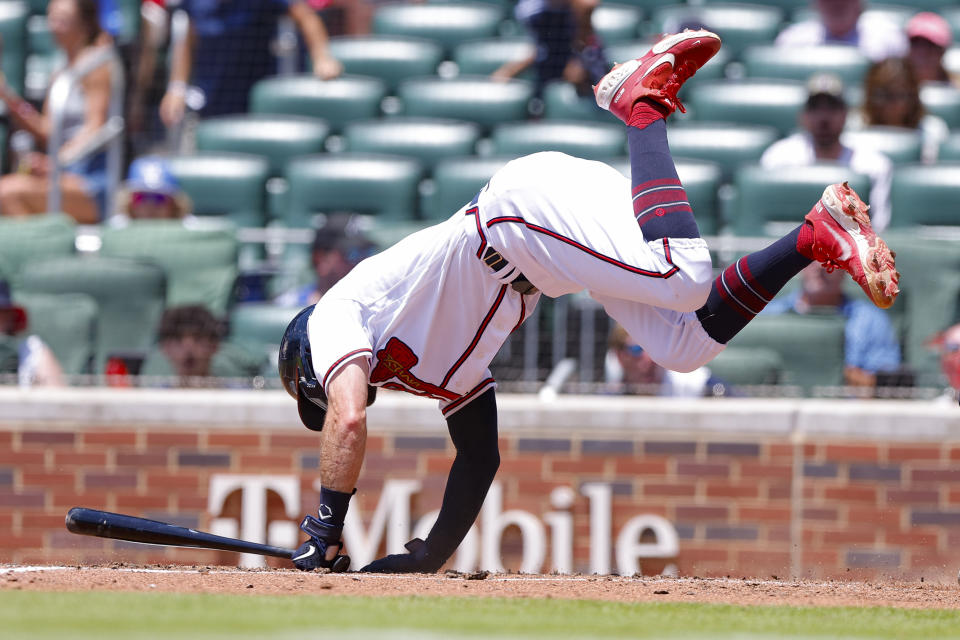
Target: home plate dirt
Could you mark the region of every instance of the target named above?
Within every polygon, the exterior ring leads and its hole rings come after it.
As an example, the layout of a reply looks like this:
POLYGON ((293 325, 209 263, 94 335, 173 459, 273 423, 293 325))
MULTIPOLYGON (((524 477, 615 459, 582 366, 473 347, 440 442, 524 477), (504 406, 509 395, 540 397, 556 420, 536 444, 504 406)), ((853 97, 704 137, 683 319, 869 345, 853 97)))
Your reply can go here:
POLYGON ((158 566, 141 567, 115 564, 99 566, 0 566, 0 590, 70 591, 74 590, 147 591, 194 593, 351 595, 356 596, 467 596, 583 599, 640 602, 701 602, 748 605, 849 606, 890 606, 912 608, 960 608, 960 587, 945 584, 881 582, 871 583, 645 577, 520 575, 515 574, 457 573, 398 575, 306 573, 281 569, 247 570, 218 567, 158 566))

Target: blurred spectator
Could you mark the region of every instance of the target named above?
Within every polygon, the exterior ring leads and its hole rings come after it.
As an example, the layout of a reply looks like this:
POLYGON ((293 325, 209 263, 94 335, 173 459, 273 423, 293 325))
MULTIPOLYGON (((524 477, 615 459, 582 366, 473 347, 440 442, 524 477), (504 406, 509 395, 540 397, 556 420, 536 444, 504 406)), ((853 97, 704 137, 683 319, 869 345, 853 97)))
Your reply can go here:
MULTIPOLYGON (((943 119, 935 115, 926 113, 920 98, 920 86, 912 65, 908 58, 891 58, 871 66, 865 77, 864 107, 862 115, 863 125, 900 127, 918 131, 921 138, 921 159, 926 163, 932 163, 936 161, 941 143, 949 137, 949 128, 943 119)), ((852 129, 858 125, 854 116, 848 124, 852 129)))
POLYGON ((158 332, 158 340, 161 352, 169 362, 175 375, 179 377, 181 386, 193 386, 197 383, 190 378, 207 378, 215 375, 211 366, 224 332, 222 323, 205 307, 196 305, 168 308, 162 316, 158 332))
POLYGON ((591 86, 600 80, 609 70, 603 45, 592 28, 592 13, 601 0, 519 0, 515 10, 516 19, 526 26, 534 40, 536 52, 528 58, 506 63, 492 74, 492 78, 505 80, 516 76, 530 67, 534 67, 537 95, 541 94, 544 86, 552 80, 564 80, 575 85, 579 95, 593 97, 591 86))
POLYGON ((19 382, 22 386, 61 386, 65 383, 61 366, 52 352, 38 336, 25 334, 28 324, 27 311, 12 302, 8 281, 0 280, 0 374, 16 374, 19 382))
POLYGON ((611 384, 611 388, 624 393, 678 397, 695 397, 704 396, 718 381, 712 378, 709 368, 702 367, 690 372, 682 373, 666 369, 654 362, 645 349, 635 342, 623 327, 618 324, 611 330, 605 364, 607 382, 611 384))
POLYGON ((908 56, 913 66, 918 83, 922 84, 928 82, 951 82, 951 79, 943 64, 943 56, 952 43, 952 34, 950 26, 945 19, 936 13, 928 12, 922 12, 913 16, 907 25, 905 31, 909 41, 909 49, 908 56))
POLYGON ((890 214, 889 196, 892 177, 892 163, 886 156, 870 149, 851 148, 842 144, 840 139, 847 117, 847 108, 842 81, 834 74, 816 74, 808 81, 808 97, 799 119, 803 130, 773 144, 763 154, 760 163, 764 168, 773 169, 810 165, 820 162, 834 162, 849 167, 852 171, 870 176, 872 185, 869 197, 870 211, 873 227, 880 231, 889 224, 890 214))
POLYGON ((126 122, 130 145, 135 155, 149 148, 162 138, 163 127, 159 118, 158 107, 166 86, 165 65, 157 63, 169 43, 170 27, 170 14, 165 7, 165 0, 141 0, 140 36, 133 49, 134 53, 131 67, 126 122))
POLYGON ((120 195, 120 215, 131 220, 158 219, 181 219, 187 214, 190 208, 189 198, 181 191, 177 179, 171 172, 167 160, 159 156, 145 156, 136 159, 130 166, 127 180, 120 195))
POLYGON ((875 387, 878 372, 892 372, 899 368, 901 361, 900 347, 895 330, 887 314, 865 299, 850 299, 843 293, 844 273, 841 269, 829 272, 815 262, 801 272, 801 288, 771 301, 762 313, 769 314, 795 313, 804 314, 831 309, 845 316, 844 378, 847 385, 875 387))
MULTIPOLYGON (((110 97, 110 74, 108 66, 102 66, 84 77, 78 89, 71 93, 67 101, 64 122, 64 144, 58 153, 68 154, 83 146, 106 121, 110 97)), ((102 42, 103 38, 97 15, 97 0, 51 0, 47 9, 48 23, 53 38, 66 57, 66 69, 72 68, 102 42)), ((101 152, 75 161, 65 167, 61 178, 62 210, 82 223, 96 223, 100 218, 107 182, 105 153, 101 152)), ((0 178, 0 209, 4 215, 20 216, 46 212, 51 158, 43 153, 31 153, 19 159, 19 172, 0 178)), ((51 115, 46 103, 40 113, 0 79, 0 98, 5 104, 14 123, 31 134, 39 146, 46 148, 51 130, 51 115)))
POLYGON ((905 35, 896 23, 882 15, 863 13, 864 0, 814 0, 813 4, 818 14, 815 18, 790 25, 780 33, 776 40, 776 46, 792 47, 813 46, 828 44, 843 44, 855 46, 867 57, 875 61, 907 54, 907 44, 905 35))
POLYGON ((322 295, 362 260, 373 253, 374 245, 362 232, 352 229, 348 217, 341 218, 333 217, 329 223, 317 231, 312 245, 311 260, 315 278, 313 282, 280 295, 274 302, 283 306, 301 307, 316 303, 322 295))
POLYGON ((960 393, 960 324, 955 324, 932 338, 927 345, 939 351, 941 370, 951 388, 960 393))
POLYGON ((139 369, 139 375, 143 376, 142 383, 151 386, 167 386, 172 377, 176 379, 175 385, 183 387, 216 386, 247 388, 251 377, 261 374, 268 363, 264 353, 252 351, 246 347, 225 340, 225 324, 202 305, 187 305, 168 308, 162 316, 158 330, 158 347, 146 355, 139 369))
POLYGON ((248 93, 255 82, 276 72, 278 66, 271 46, 277 31, 278 20, 284 13, 291 17, 305 42, 312 62, 314 75, 324 79, 336 78, 342 71, 342 65, 329 54, 328 37, 323 23, 311 5, 304 0, 181 0, 180 6, 190 17, 190 33, 173 51, 169 83, 160 106, 160 116, 168 127, 178 124, 184 115, 187 85, 192 82, 205 93, 205 104, 200 113, 205 117, 247 111, 248 93))

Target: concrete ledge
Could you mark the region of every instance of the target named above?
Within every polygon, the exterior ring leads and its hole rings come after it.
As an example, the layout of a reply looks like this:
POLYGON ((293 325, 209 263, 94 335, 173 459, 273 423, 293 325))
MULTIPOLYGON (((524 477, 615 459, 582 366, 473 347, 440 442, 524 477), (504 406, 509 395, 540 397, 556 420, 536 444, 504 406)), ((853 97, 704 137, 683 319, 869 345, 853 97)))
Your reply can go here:
MULTIPOLYGON (((960 439, 960 408, 950 403, 913 401, 792 399, 680 399, 610 396, 562 396, 551 402, 540 401, 535 395, 499 395, 500 431, 534 436, 573 432, 593 438, 656 437, 671 438, 680 434, 715 433, 727 436, 816 437, 940 442, 960 439)), ((79 425, 109 427, 164 425, 176 428, 288 429, 300 426, 294 402, 282 391, 224 390, 154 390, 98 388, 34 389, 0 387, 0 425, 36 423, 47 428, 75 428, 79 425)), ((435 401, 383 390, 369 413, 371 432, 396 431, 446 433, 446 427, 435 401)))

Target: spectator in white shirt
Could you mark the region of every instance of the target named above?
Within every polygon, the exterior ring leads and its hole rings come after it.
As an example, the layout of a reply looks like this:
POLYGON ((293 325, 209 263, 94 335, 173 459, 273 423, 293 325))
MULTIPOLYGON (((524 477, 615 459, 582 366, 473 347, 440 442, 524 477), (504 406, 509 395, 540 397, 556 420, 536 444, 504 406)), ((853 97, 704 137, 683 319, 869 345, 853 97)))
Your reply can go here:
POLYGON ((803 130, 773 144, 764 153, 760 161, 761 166, 770 169, 806 166, 818 163, 837 163, 848 167, 854 172, 869 176, 871 183, 869 198, 871 220, 874 228, 883 230, 889 224, 890 214, 889 195, 892 176, 892 164, 889 158, 871 149, 851 148, 842 144, 840 137, 845 125, 848 111, 841 79, 834 74, 815 74, 808 82, 808 98, 800 117, 800 123, 803 130))
POLYGON ((901 28, 893 21, 882 15, 863 13, 864 0, 814 0, 813 4, 818 14, 816 18, 790 25, 780 33, 776 40, 776 45, 795 47, 840 44, 855 46, 867 57, 875 62, 889 57, 900 57, 907 53, 907 40, 901 28))

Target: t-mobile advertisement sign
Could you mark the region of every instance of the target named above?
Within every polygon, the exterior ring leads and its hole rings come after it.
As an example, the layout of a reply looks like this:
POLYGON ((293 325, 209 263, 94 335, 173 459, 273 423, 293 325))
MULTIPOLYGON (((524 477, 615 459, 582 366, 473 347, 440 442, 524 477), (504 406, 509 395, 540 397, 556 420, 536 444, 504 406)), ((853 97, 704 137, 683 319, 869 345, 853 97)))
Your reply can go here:
MULTIPOLYGON (((551 511, 539 514, 517 509, 504 509, 503 488, 497 481, 491 487, 478 518, 452 559, 451 567, 464 572, 480 569, 496 572, 504 571, 501 549, 503 532, 514 525, 520 531, 522 543, 519 571, 529 573, 553 572, 570 574, 575 570, 573 508, 578 500, 587 500, 589 507, 589 573, 631 575, 640 571, 641 562, 646 559, 670 560, 680 552, 678 536, 674 525, 659 515, 638 514, 628 520, 615 532, 612 526, 612 486, 605 483, 584 484, 579 495, 570 487, 558 486, 550 492, 551 511)), ((213 518, 211 528, 213 533, 294 548, 303 536, 297 528, 300 500, 299 482, 295 476, 224 475, 211 476, 208 509, 213 518), (241 520, 219 517, 228 495, 242 490, 241 520), (282 500, 288 520, 267 521, 267 492, 273 492, 282 500)), ((422 489, 419 480, 386 480, 376 505, 365 504, 359 496, 354 498, 347 516, 343 534, 346 549, 356 570, 375 559, 383 545, 387 554, 405 552, 403 545, 413 537, 426 538, 437 517, 438 511, 426 513, 414 521, 411 511, 411 499, 422 489)), ((243 566, 264 566, 264 558, 257 556, 244 556, 243 566)), ((676 567, 668 563, 665 573, 674 572, 676 567)))

